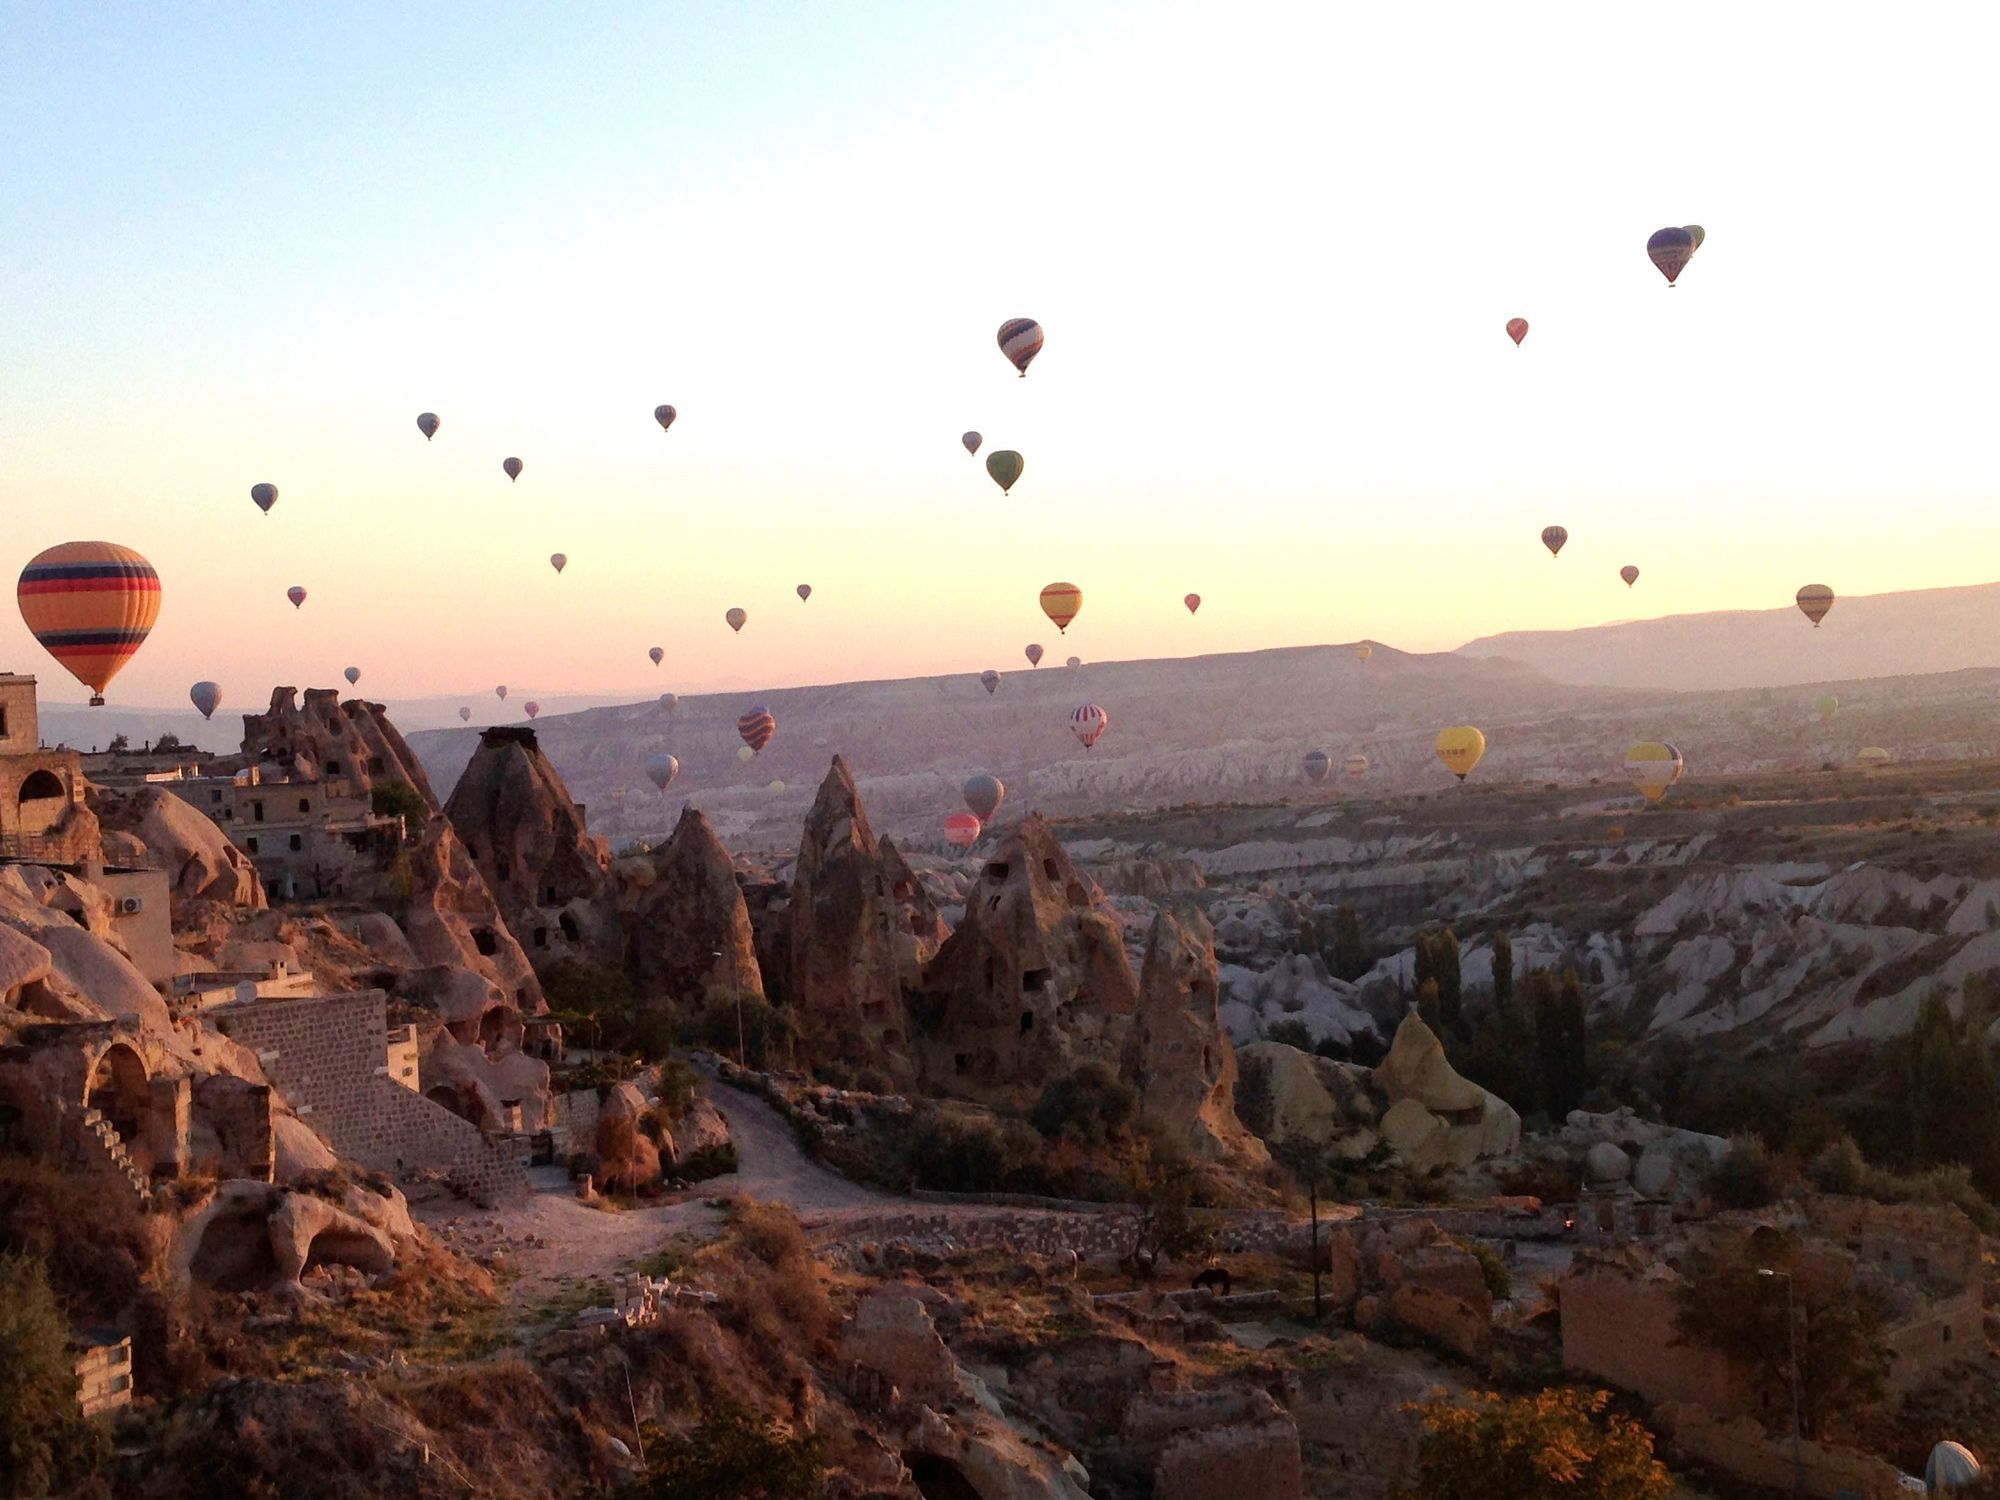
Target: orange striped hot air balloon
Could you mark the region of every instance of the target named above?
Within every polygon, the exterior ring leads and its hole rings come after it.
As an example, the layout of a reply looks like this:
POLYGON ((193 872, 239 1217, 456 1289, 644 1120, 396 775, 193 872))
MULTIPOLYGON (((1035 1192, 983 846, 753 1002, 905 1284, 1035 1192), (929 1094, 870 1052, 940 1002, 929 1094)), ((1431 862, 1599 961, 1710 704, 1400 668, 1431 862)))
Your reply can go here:
POLYGON ((68 542, 41 552, 26 565, 17 584, 17 601, 25 623, 41 645, 69 672, 93 690, 90 703, 102 706, 104 689, 146 640, 160 609, 161 585, 154 568, 136 551, 106 541, 68 542))
POLYGON ((1080 610, 1083 596, 1080 588, 1073 584, 1058 582, 1044 587, 1040 593, 1040 606, 1047 617, 1058 626, 1059 632, 1066 632, 1067 624, 1072 622, 1080 610))

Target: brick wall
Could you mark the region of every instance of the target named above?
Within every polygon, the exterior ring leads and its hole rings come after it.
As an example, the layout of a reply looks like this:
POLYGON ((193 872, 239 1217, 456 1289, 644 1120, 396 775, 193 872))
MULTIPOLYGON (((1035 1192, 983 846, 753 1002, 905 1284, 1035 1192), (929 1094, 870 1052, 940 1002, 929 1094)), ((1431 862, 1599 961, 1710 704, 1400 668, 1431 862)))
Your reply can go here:
POLYGON ((602 1103, 595 1088, 559 1092, 552 1097, 551 1128, 558 1155, 595 1150, 596 1131, 602 1103))
POLYGON ((529 1143, 523 1138, 487 1134, 460 1117, 388 1077, 385 1000, 381 990, 346 995, 259 1000, 218 1008, 210 1016, 226 1034, 259 1054, 268 1075, 302 1117, 342 1156, 377 1170, 398 1174, 423 1167, 443 1170, 456 1189, 481 1202, 526 1194, 529 1143))

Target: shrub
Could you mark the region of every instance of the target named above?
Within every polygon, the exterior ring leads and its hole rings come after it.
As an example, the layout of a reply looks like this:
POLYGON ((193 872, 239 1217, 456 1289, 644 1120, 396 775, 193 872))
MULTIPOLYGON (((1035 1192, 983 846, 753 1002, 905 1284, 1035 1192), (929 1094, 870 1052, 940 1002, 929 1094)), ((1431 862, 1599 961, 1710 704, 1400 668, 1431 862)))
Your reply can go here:
POLYGON ((1789 1185, 1786 1173, 1778 1160, 1759 1137, 1739 1136, 1731 1140, 1728 1152, 1710 1168, 1703 1182, 1704 1190, 1723 1208, 1745 1210, 1763 1208, 1783 1197, 1789 1185))
POLYGON ((1314 1047, 1314 1038, 1305 1023, 1294 1018, 1287 1017, 1270 1025, 1265 1029, 1264 1040, 1289 1046, 1301 1051, 1311 1052, 1314 1047))
POLYGON ((818 1500, 823 1477, 822 1440, 817 1434, 789 1437, 764 1420, 734 1406, 713 1405, 704 1414, 698 1427, 688 1434, 653 1441, 653 1463, 646 1478, 624 1491, 630 1500, 818 1500))
POLYGON ((1101 1145, 1126 1136, 1138 1112, 1138 1095, 1103 1063, 1092 1061, 1049 1083, 1031 1113, 1032 1125, 1047 1139, 1069 1136, 1089 1145, 1101 1145))
POLYGON ((422 794, 407 782, 400 779, 390 779, 372 786, 370 793, 371 811, 378 816, 399 816, 404 818, 406 829, 413 832, 420 829, 429 821, 430 809, 422 794))
POLYGON ((1020 1123, 949 1109, 926 1110, 911 1135, 909 1167, 916 1185, 934 1190, 963 1192, 1030 1191, 1041 1185, 1036 1171, 1043 1143, 1035 1131, 1020 1123))
POLYGON ((82 1420, 75 1403, 74 1378, 68 1350, 68 1327, 40 1260, 30 1256, 0 1255, 0 1366, 0 1462, 0 1490, 10 1496, 38 1496, 68 1489, 102 1463, 108 1445, 100 1431, 82 1420))
POLYGON ((1629 1418, 1607 1412, 1608 1394, 1555 1388, 1512 1400, 1478 1392, 1465 1404, 1441 1396, 1409 1409, 1419 1414, 1422 1428, 1414 1483, 1394 1489, 1397 1500, 1665 1500, 1674 1490, 1668 1471, 1654 1458, 1652 1434, 1629 1418))
POLYGON ((675 1163, 672 1175, 690 1182, 699 1182, 736 1172, 740 1165, 734 1142, 725 1142, 704 1147, 675 1163))
POLYGON ((1478 1262, 1489 1293, 1496 1300, 1504 1300, 1511 1297, 1511 1273, 1499 1254, 1491 1245, 1481 1241, 1475 1241, 1470 1244, 1470 1251, 1478 1262))

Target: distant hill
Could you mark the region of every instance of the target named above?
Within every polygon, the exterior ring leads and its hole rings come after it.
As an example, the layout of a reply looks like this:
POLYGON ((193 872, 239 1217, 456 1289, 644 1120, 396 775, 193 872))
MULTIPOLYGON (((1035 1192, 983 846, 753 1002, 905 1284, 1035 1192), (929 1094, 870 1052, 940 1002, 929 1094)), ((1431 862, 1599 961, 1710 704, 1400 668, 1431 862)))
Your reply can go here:
POLYGON ((1771 687, 2000 666, 2000 583, 1840 598, 1816 631, 1795 607, 1673 616, 1564 631, 1510 632, 1477 639, 1459 648, 1459 656, 1513 659, 1560 683, 1648 690, 1771 687))

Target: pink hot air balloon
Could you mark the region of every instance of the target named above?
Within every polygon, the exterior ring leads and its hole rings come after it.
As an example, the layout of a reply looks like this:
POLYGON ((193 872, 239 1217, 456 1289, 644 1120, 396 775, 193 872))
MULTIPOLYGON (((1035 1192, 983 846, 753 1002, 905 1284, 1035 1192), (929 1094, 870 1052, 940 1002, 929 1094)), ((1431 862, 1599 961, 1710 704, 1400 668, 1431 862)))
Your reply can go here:
POLYGON ((1184 604, 1191 615, 1197 612, 1202 602, 1200 594, 1190 593, 1184 597, 1184 604))
POLYGON ((1095 704, 1084 704, 1075 709, 1070 718, 1071 730, 1087 750, 1093 748, 1108 726, 1108 715, 1103 708, 1095 704))
POLYGON ((968 848, 978 840, 982 831, 982 822, 977 816, 969 812, 956 812, 945 819, 944 827, 946 840, 955 847, 968 848))
POLYGON ((498 685, 494 690, 497 698, 504 702, 508 695, 508 688, 504 685, 498 685))
POLYGON ((534 701, 530 701, 524 705, 527 716, 532 720, 538 717, 540 710, 540 706, 538 702, 534 701))
POLYGON ((1518 347, 1524 340, 1529 330, 1529 323, 1524 319, 1517 317, 1509 320, 1505 326, 1508 335, 1518 347))
POLYGON ((303 587, 295 585, 287 589, 287 597, 295 608, 301 607, 307 596, 307 591, 303 587))
POLYGON ((1031 668, 1038 665, 1044 654, 1043 647, 1039 644, 1031 643, 1025 649, 1024 654, 1031 664, 1031 668))

